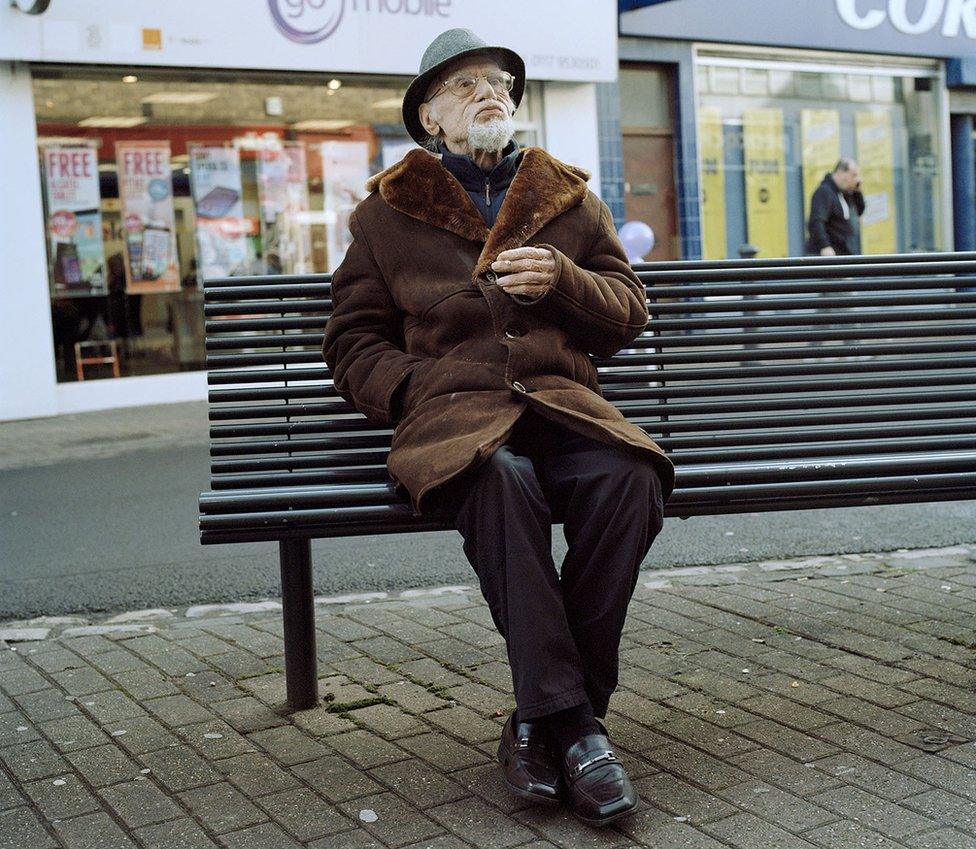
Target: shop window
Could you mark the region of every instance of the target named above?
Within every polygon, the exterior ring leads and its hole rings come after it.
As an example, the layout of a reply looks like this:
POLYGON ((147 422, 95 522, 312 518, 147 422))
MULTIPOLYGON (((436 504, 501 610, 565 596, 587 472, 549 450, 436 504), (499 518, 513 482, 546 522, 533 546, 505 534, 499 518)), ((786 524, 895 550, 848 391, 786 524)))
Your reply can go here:
POLYGON ((741 247, 750 244, 759 249, 759 256, 803 255, 805 249, 810 197, 841 156, 858 160, 866 206, 863 216, 855 221, 863 253, 875 254, 945 250, 938 85, 932 85, 934 70, 884 72, 884 65, 832 67, 826 61, 822 72, 810 69, 810 62, 761 62, 749 57, 740 68, 732 67, 731 57, 700 54, 697 68, 698 109, 698 151, 701 169, 703 256, 710 259, 738 256, 741 247), (741 72, 735 87, 729 73, 741 72))
MULTIPOLYGON (((409 77, 350 75, 199 73, 161 69, 82 70, 39 65, 33 69, 41 182, 45 204, 52 320, 58 381, 76 381, 203 369, 205 360, 201 280, 205 277, 330 272, 340 263, 348 242, 348 214, 363 195, 366 178, 399 160, 414 145, 402 126, 400 108, 409 77)), ((517 114, 517 140, 523 145, 542 144, 541 85, 530 81, 517 114)))

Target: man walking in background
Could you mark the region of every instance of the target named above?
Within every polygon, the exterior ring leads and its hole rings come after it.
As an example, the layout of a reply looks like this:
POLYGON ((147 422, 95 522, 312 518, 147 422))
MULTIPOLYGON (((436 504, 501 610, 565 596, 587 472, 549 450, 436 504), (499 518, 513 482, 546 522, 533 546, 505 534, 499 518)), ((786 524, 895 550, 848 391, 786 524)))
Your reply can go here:
POLYGON ((828 256, 861 254, 859 217, 863 214, 865 206, 864 197, 860 190, 860 174, 857 162, 850 158, 841 158, 831 173, 826 174, 822 182, 812 196, 806 250, 808 254, 828 256))

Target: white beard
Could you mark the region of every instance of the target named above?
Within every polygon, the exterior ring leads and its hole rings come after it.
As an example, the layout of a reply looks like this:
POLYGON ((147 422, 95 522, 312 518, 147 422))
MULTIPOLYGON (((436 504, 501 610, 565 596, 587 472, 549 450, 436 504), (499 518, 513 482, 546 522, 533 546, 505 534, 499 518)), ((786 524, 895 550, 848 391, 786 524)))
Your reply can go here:
POLYGON ((503 150, 515 134, 515 125, 512 117, 507 115, 503 117, 493 117, 484 121, 475 120, 469 128, 468 137, 469 148, 491 152, 503 150))

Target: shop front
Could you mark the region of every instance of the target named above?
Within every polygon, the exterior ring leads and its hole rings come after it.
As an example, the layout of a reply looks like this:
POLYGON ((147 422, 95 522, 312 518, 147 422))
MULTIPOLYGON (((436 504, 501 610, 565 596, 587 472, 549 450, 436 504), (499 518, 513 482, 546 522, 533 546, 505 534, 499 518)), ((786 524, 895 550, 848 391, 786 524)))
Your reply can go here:
MULTIPOLYGON (((953 249, 953 196, 960 188, 952 183, 949 107, 946 84, 946 59, 970 53, 976 45, 976 11, 969 5, 943 0, 835 0, 814 4, 799 0, 728 0, 718 16, 710 0, 681 0, 633 8, 620 14, 620 59, 630 67, 668 68, 674 93, 676 200, 683 257, 713 259, 752 254, 770 257, 804 254, 811 195, 841 157, 856 159, 860 166, 865 212, 855 219, 863 252, 875 254, 953 249)), ((642 97, 621 87, 621 97, 642 97)), ((636 109, 622 101, 621 112, 636 109)))
POLYGON ((529 81, 516 117, 518 142, 543 145, 556 156, 593 171, 593 190, 600 186, 595 85, 616 79, 616 10, 612 2, 545 0, 530 7, 502 0, 488 9, 472 0, 349 0, 345 3, 214 0, 203 5, 183 0, 146 12, 102 0, 77 0, 34 10, 0 7, 0 107, 7 130, 0 139, 7 173, 0 240, 6 308, 0 320, 8 354, 0 370, 0 420, 206 398, 202 279, 224 276, 329 272, 341 262, 348 240, 348 214, 363 196, 366 177, 397 161, 414 145, 401 125, 400 102, 426 44, 444 29, 466 25, 490 42, 508 45, 525 57, 529 81))

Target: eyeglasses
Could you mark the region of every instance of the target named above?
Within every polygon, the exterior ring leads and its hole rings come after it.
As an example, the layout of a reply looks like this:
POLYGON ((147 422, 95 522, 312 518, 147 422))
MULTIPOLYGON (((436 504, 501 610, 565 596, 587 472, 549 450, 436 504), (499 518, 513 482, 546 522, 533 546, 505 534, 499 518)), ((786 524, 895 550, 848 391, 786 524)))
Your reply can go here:
POLYGON ((440 93, 443 88, 447 88, 451 93, 460 98, 469 98, 476 90, 480 79, 486 79, 491 87, 498 94, 505 94, 513 90, 515 79, 513 75, 505 71, 490 73, 486 75, 471 75, 467 74, 454 76, 440 84, 435 92, 423 102, 429 102, 440 93))

